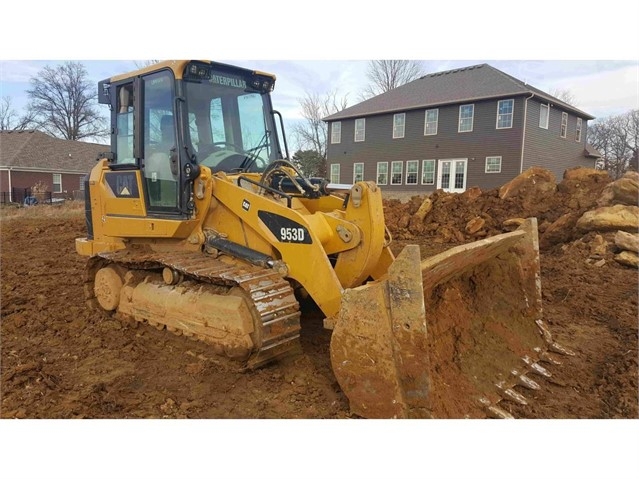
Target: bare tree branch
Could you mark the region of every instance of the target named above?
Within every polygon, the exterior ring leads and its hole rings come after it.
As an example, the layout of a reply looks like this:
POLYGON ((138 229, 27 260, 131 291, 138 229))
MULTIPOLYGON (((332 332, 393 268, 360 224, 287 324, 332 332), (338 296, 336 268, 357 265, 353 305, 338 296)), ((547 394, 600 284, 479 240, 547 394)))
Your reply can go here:
POLYGON ((24 130, 37 127, 37 125, 32 117, 28 111, 26 115, 18 116, 18 114, 12 105, 12 100, 10 96, 5 96, 0 101, 0 130, 24 130))
POLYGON ((326 160, 327 134, 327 124, 321 119, 346 108, 347 104, 347 98, 343 97, 339 98, 336 90, 323 95, 306 92, 305 97, 299 100, 303 118, 303 121, 293 126, 292 131, 301 149, 315 151, 322 159, 326 160))
POLYGON ((86 69, 81 63, 67 62, 54 68, 47 65, 37 76, 31 78, 31 89, 27 90, 30 101, 28 109, 34 120, 42 129, 56 137, 72 140, 79 140, 85 138, 98 138, 108 135, 105 120, 99 113, 96 107, 97 99, 97 88, 87 80, 88 75, 86 69))
POLYGON ((577 107, 577 100, 574 94, 568 89, 554 88, 549 93, 556 98, 569 105, 577 107))
POLYGON ((361 99, 364 100, 389 91, 416 79, 424 75, 423 66, 421 62, 409 60, 374 60, 369 62, 368 70, 366 75, 370 83, 361 95, 361 99))
POLYGON ((605 167, 613 178, 619 178, 632 166, 636 167, 633 162, 636 162, 639 146, 639 110, 632 110, 625 114, 600 119, 588 126, 588 142, 602 154, 605 167))

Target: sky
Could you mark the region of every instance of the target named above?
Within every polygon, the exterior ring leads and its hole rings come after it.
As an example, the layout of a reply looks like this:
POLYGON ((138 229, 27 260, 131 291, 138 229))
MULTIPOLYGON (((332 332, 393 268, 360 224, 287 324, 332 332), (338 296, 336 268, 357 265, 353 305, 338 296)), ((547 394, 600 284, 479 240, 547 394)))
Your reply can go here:
MULTIPOLYGON (((29 78, 45 65, 64 60, 82 60, 93 83, 135 68, 134 60, 180 58, 210 59, 275 73, 277 80, 272 102, 290 122, 300 117, 298 105, 306 91, 323 92, 336 89, 353 106, 366 83, 365 70, 370 59, 401 59, 424 60, 427 73, 486 62, 542 90, 567 89, 576 97, 576 107, 598 118, 639 108, 639 2, 616 0, 586 3, 537 0, 533 3, 494 0, 443 2, 353 2, 326 0, 317 3, 256 1, 155 3, 114 0, 107 3, 59 0, 52 2, 5 2, 0 28, 0 96, 12 96, 14 107, 23 108, 29 78)), ((88 469, 93 477, 170 477, 203 476, 195 468, 205 456, 210 463, 209 475, 221 470, 225 477, 293 478, 340 477, 416 477, 431 473, 438 478, 465 477, 498 479, 504 477, 534 478, 548 470, 553 477, 571 478, 628 477, 627 468, 636 466, 637 422, 616 421, 537 421, 507 422, 458 421, 410 422, 329 421, 217 422, 41 422, 26 428, 23 421, 5 423, 12 429, 0 439, 0 450, 21 466, 10 477, 85 477, 88 469), (219 456, 226 453, 241 469, 231 469, 219 456), (60 463, 69 449, 77 452, 73 462, 60 463), (36 462, 33 448, 21 446, 40 438, 36 462), (116 447, 117 453, 107 460, 99 453, 116 447), (259 445, 276 443, 278 453, 259 445), (176 434, 171 442, 166 439, 167 427, 176 434), (124 473, 116 468, 121 462, 130 467, 124 473), (169 459, 183 456, 187 458, 176 463, 169 459)))
MULTIPOLYGON (((368 82, 366 73, 370 59, 395 58, 422 61, 425 74, 483 63, 487 63, 544 91, 568 90, 575 99, 575 106, 598 119, 639 108, 639 33, 630 19, 639 16, 637 2, 624 8, 627 15, 620 17, 614 7, 618 0, 610 0, 599 10, 578 15, 571 5, 556 5, 548 0, 536 2, 539 8, 546 4, 555 14, 581 26, 578 31, 568 32, 536 17, 514 29, 513 22, 506 22, 505 32, 500 28, 504 22, 495 18, 490 6, 501 3, 497 0, 464 4, 470 20, 460 19, 454 9, 429 6, 425 17, 405 15, 402 11, 385 11, 380 18, 332 0, 327 1, 321 12, 313 12, 315 23, 327 25, 328 32, 313 33, 313 26, 278 19, 274 22, 264 8, 266 4, 250 0, 244 5, 258 4, 262 10, 258 16, 240 16, 234 7, 225 7, 241 26, 212 21, 210 32, 187 22, 184 29, 172 35, 152 36, 152 27, 133 38, 125 23, 112 22, 98 15, 89 26, 87 42, 78 42, 78 33, 74 28, 58 29, 43 41, 11 43, 13 25, 4 25, 0 32, 1 45, 12 45, 0 51, 0 96, 11 98, 13 107, 19 114, 26 105, 29 82, 43 67, 70 60, 81 61, 86 67, 92 84, 111 76, 136 69, 136 63, 147 59, 204 58, 269 72, 278 76, 273 97, 274 107, 282 113, 289 133, 293 123, 301 119, 300 101, 306 94, 335 92, 351 106, 357 103, 368 82), (615 36, 604 35, 599 24, 614 24, 615 36), (444 18, 455 15, 455 22, 432 22, 431 18, 444 18), (346 24, 348 16, 358 20, 353 24, 346 24), (401 29, 387 28, 394 24, 402 25, 401 29), (496 29, 491 33, 491 22, 496 29)), ((138 7, 127 4, 127 18, 144 18, 143 26, 153 24, 154 15, 138 7)), ((32 32, 49 28, 48 15, 57 13, 48 3, 41 7, 43 25, 33 24, 32 32)), ((220 18, 216 11, 209 12, 212 18, 220 18)), ((525 15, 514 8, 514 16, 525 15)))
MULTIPOLYGON (((475 58, 448 60, 422 60, 425 73, 432 73, 482 63, 487 63, 546 92, 558 89, 568 91, 575 97, 575 106, 597 118, 624 113, 630 110, 639 108, 639 63, 635 60, 502 60, 489 56, 475 58)), ((360 95, 368 83, 366 75, 370 60, 277 60, 230 58, 212 58, 213 60, 273 73, 277 76, 273 99, 274 106, 288 121, 301 120, 300 101, 307 93, 325 94, 334 90, 340 98, 346 98, 349 107, 360 101, 360 95)), ((53 58, 45 60, 0 60, 1 83, 0 96, 11 98, 13 107, 19 112, 28 104, 27 90, 30 85, 28 81, 46 66, 54 66, 66 60, 81 61, 87 69, 89 82, 97 86, 98 81, 136 69, 136 60, 98 60, 90 58, 53 58)))

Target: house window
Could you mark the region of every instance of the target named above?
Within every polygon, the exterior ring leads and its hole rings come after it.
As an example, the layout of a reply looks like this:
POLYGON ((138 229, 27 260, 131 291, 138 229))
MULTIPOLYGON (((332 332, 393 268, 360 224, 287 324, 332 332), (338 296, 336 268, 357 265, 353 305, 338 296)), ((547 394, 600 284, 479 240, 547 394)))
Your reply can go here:
POLYGON ((433 185, 435 181, 435 160, 422 160, 422 172, 421 185, 433 185))
POLYGON ((79 180, 79 189, 80 191, 84 191, 85 189, 85 183, 86 177, 81 177, 79 180))
POLYGON ((364 180, 364 163, 354 163, 353 174, 353 183, 364 180))
POLYGON ((403 167, 403 161, 393 161, 391 164, 391 185, 402 185, 403 167))
POLYGON ((388 162, 378 162, 377 165, 377 184, 380 185, 387 185, 388 183, 388 162))
POLYGON ((541 128, 548 129, 549 121, 549 105, 547 104, 541 104, 540 107, 540 112, 539 127, 541 128))
POLYGON ((53 185, 52 192, 55 193, 61 193, 62 191, 62 175, 60 174, 53 174, 53 185))
POLYGON ((501 129, 512 128, 513 122, 514 99, 510 99, 508 100, 502 100, 498 102, 497 113, 497 123, 496 128, 501 129))
POLYGON ((330 169, 330 182, 336 184, 340 183, 340 164, 331 164, 330 169))
POLYGON ((459 123, 458 132, 471 132, 473 129, 474 105, 470 104, 471 105, 461 105, 459 111, 459 123))
POLYGON ((581 118, 577 118, 576 133, 576 142, 581 142, 582 124, 582 120, 581 118))
POLYGON ((331 125, 331 143, 334 144, 339 144, 341 141, 341 122, 333 122, 331 125))
POLYGON ((419 160, 411 160, 407 161, 406 176, 406 185, 416 185, 418 182, 418 178, 419 160))
POLYGON ((486 157, 485 169, 485 173, 501 173, 501 168, 502 156, 492 156, 490 157, 486 157))
POLYGON ((433 109, 429 110, 426 110, 425 115, 425 123, 424 134, 425 136, 430 135, 436 135, 438 130, 438 109, 433 109))
POLYGON ((404 138, 405 128, 405 113, 401 113, 399 114, 395 114, 393 118, 393 139, 404 138))
POLYGON ((568 115, 567 113, 563 112, 562 113, 561 128, 560 135, 562 138, 566 138, 567 131, 568 115))
POLYGON ((355 119, 355 130, 354 141, 357 142, 363 142, 365 139, 365 118, 355 119))

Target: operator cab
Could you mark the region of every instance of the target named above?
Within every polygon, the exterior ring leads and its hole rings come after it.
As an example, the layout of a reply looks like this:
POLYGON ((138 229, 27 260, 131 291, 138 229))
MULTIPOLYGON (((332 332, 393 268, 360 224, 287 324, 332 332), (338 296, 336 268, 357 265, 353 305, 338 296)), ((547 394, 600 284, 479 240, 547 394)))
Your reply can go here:
POLYGON ((229 173, 263 171, 270 162, 282 157, 278 147, 269 94, 274 85, 274 78, 255 75, 251 72, 220 65, 209 67, 192 63, 187 69, 184 81, 184 93, 188 118, 188 140, 201 165, 209 166, 213 171, 223 171, 229 173))
POLYGON ((112 170, 140 170, 145 202, 150 215, 188 217, 193 209, 193 181, 198 175, 200 165, 208 166, 213 172, 237 173, 263 172, 270 163, 284 157, 279 145, 274 115, 279 115, 282 136, 283 124, 280 114, 273 111, 270 96, 275 80, 274 76, 215 62, 185 61, 160 63, 131 74, 112 78, 98 83, 99 102, 109 104, 111 111, 111 151, 108 164, 112 170))

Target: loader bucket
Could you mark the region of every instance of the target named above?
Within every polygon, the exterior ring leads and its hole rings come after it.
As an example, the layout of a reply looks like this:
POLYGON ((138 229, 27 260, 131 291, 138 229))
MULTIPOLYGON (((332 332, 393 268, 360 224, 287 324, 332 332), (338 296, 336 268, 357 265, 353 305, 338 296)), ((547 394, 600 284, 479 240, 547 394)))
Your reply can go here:
POLYGON ((420 262, 419 246, 406 246, 382 279, 345 292, 339 317, 335 321, 330 347, 333 370, 354 414, 369 418, 447 418, 510 417, 498 404, 502 398, 526 404, 525 396, 514 389, 517 384, 534 389, 539 385, 525 374, 531 372, 548 372, 538 364, 552 344, 561 353, 541 319, 542 315, 539 256, 536 219, 528 219, 518 230, 456 247, 420 262))

